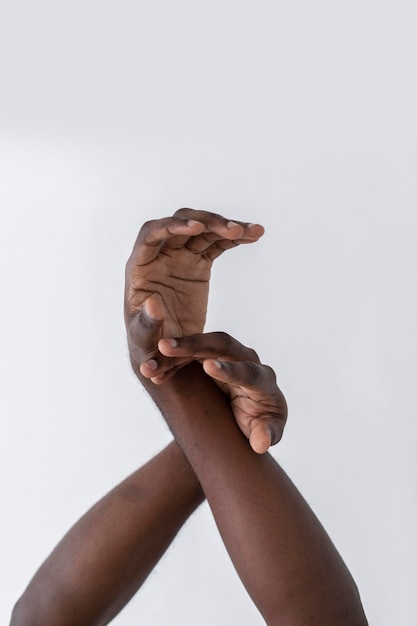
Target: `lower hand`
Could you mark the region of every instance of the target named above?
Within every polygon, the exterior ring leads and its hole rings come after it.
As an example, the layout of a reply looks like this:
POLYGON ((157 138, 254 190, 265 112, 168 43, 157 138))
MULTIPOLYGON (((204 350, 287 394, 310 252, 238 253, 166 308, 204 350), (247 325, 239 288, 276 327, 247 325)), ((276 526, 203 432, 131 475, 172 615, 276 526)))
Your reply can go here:
MULTIPOLYGON (((172 339, 164 338, 159 341, 158 346, 160 353, 179 362, 183 360, 188 362, 192 359, 202 362, 205 371, 223 390, 230 398, 231 406, 238 426, 248 439, 253 450, 260 454, 265 453, 271 445, 278 443, 282 436, 288 413, 286 400, 277 385, 275 373, 271 367, 261 364, 255 351, 245 346, 226 333, 217 332, 172 339)), ((172 369, 167 377, 164 371, 164 366, 158 366, 152 373, 153 383, 162 384, 171 377, 172 369)))

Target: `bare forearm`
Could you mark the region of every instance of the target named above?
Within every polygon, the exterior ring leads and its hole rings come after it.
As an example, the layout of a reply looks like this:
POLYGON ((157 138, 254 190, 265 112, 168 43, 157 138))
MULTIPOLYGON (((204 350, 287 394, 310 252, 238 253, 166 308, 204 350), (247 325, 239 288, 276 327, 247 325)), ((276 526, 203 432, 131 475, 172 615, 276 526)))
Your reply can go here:
POLYGON ((173 442, 158 455, 115 488, 100 501, 71 529, 37 572, 14 610, 11 626, 41 625, 80 626, 105 624, 120 611, 141 585, 171 542, 182 525, 204 498, 202 491, 193 471, 177 444, 173 442))
POLYGON ((199 365, 193 364, 177 373, 172 380, 162 386, 143 381, 164 415, 173 433, 193 468, 207 497, 226 546, 243 583, 269 625, 304 625, 319 623, 323 626, 361 626, 367 623, 354 581, 325 531, 303 498, 283 471, 270 455, 258 455, 252 451, 247 441, 236 426, 229 406, 224 396, 202 372, 199 365))

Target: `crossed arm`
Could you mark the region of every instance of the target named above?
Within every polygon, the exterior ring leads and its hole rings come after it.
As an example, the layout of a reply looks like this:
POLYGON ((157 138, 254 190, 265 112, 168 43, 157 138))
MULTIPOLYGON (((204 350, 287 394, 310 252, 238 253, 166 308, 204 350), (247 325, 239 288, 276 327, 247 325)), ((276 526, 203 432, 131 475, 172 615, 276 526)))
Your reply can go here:
POLYGON ((194 225, 188 226, 188 214, 167 220, 164 227, 158 224, 144 226, 127 269, 126 317, 132 366, 162 412, 177 440, 103 499, 77 523, 42 566, 15 609, 12 624, 106 624, 133 595, 190 514, 206 496, 237 572, 268 625, 361 625, 367 623, 354 582, 328 536, 298 491, 269 454, 258 454, 281 436, 287 410, 270 369, 259 364, 256 354, 224 335, 201 336, 206 309, 196 297, 193 311, 182 302, 177 310, 171 305, 169 295, 180 293, 182 284, 164 291, 160 284, 169 284, 169 270, 163 282, 144 290, 143 275, 152 276, 152 262, 158 259, 158 277, 162 276, 160 255, 173 259, 177 278, 184 254, 200 255, 201 250, 209 251, 193 278, 200 280, 202 299, 206 294, 201 268, 210 271, 213 250, 227 249, 240 241, 257 240, 259 230, 222 222, 215 216, 193 212, 194 225), (174 231, 162 239, 158 227, 174 231), (191 313, 183 326, 180 311, 191 313))

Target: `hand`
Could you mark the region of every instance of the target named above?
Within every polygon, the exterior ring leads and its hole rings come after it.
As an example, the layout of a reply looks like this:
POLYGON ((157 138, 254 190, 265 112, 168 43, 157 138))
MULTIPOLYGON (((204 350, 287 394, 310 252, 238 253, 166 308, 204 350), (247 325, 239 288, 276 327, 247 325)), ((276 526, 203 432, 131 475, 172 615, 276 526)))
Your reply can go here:
POLYGON ((210 274, 213 261, 225 251, 242 243, 251 243, 257 241, 265 231, 261 225, 232 221, 212 213, 182 208, 171 217, 147 222, 140 231, 132 253, 126 265, 125 316, 130 354, 134 370, 140 369, 144 375, 150 377, 155 359, 161 359, 157 349, 158 340, 164 336, 181 336, 203 332, 206 316, 210 274), (148 361, 152 367, 142 364, 148 361))
MULTIPOLYGON (((170 358, 200 360, 203 364, 204 370, 229 396, 235 419, 244 435, 248 438, 254 451, 261 454, 266 452, 270 445, 274 445, 281 439, 288 412, 285 398, 276 383, 275 373, 269 366, 261 364, 255 351, 245 346, 227 334, 216 332, 173 339, 165 338, 160 340, 158 346, 161 353, 170 358)), ((162 365, 154 371, 153 382, 162 383, 167 380, 162 365)))

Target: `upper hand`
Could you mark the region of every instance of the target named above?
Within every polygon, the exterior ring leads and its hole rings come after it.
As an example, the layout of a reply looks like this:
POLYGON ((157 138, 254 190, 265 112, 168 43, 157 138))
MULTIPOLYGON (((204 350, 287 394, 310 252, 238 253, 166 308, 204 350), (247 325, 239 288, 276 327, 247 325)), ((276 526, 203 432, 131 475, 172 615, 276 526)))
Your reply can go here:
MULTIPOLYGON (((286 401, 276 382, 275 372, 269 366, 261 364, 256 352, 225 333, 208 333, 173 339, 164 338, 159 341, 159 351, 168 357, 188 360, 192 359, 201 361, 206 373, 229 395, 232 409, 237 423, 255 452, 262 453, 281 439, 288 412, 286 401)), ((163 383, 167 378, 161 365, 154 372, 153 382, 163 383)))
MULTIPOLYGON (((138 369, 144 361, 162 358, 157 349, 158 340, 163 337, 183 336, 203 332, 206 317, 210 274, 213 261, 225 251, 242 243, 250 243, 258 240, 264 232, 263 226, 233 221, 212 213, 181 208, 174 216, 148 222, 141 228, 131 255, 126 265, 125 299, 124 306, 129 349, 133 367, 138 369)), ((147 366, 142 366, 143 374, 151 372, 147 366)))

